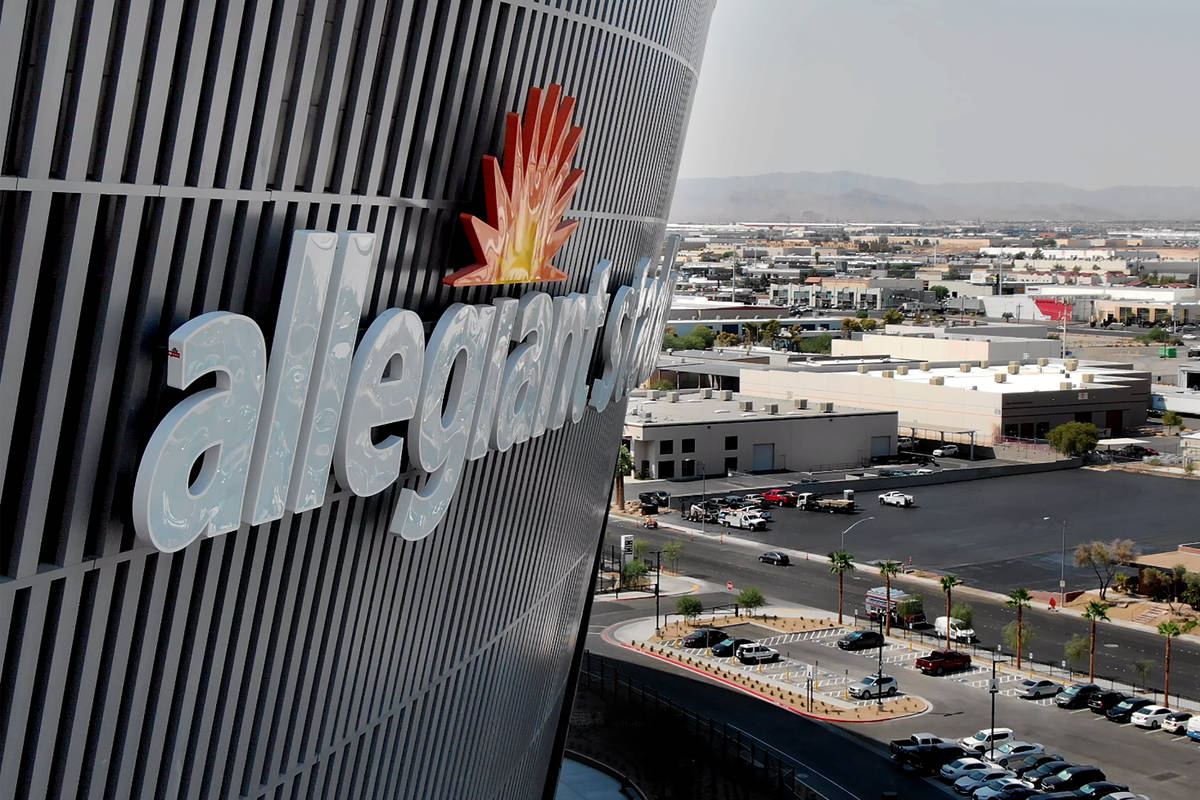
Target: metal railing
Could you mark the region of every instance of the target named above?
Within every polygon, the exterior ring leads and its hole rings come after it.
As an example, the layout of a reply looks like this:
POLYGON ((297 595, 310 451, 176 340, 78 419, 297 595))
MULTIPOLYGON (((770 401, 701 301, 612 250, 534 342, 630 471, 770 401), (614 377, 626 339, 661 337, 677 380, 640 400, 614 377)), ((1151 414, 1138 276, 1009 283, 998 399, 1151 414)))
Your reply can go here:
POLYGON ((786 798, 790 800, 827 800, 824 796, 802 782, 799 776, 808 772, 806 767, 778 749, 733 725, 704 716, 675 702, 630 676, 616 660, 585 650, 579 673, 579 687, 595 693, 601 697, 630 701, 623 707, 627 713, 640 713, 660 727, 668 722, 674 723, 708 747, 710 757, 728 768, 739 768, 758 784, 756 796, 786 798))

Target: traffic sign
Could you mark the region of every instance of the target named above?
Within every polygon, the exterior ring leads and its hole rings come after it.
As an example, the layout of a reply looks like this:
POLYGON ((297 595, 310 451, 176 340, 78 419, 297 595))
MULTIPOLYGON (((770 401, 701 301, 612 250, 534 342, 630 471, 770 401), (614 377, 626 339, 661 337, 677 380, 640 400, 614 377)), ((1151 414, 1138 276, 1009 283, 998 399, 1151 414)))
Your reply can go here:
POLYGON ((989 680, 989 693, 994 694, 999 693, 999 681, 996 677, 989 680))
POLYGON ((734 589, 734 585, 732 581, 728 581, 727 584, 727 590, 729 591, 733 591, 734 589))

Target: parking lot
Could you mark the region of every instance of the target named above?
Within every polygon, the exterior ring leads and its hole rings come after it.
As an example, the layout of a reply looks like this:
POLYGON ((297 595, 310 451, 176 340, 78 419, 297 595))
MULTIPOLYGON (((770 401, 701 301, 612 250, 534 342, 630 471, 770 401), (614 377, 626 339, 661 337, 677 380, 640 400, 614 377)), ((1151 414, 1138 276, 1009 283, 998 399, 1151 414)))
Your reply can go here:
POLYGON ((890 558, 926 570, 954 573, 973 586, 1006 593, 1016 586, 1053 591, 1057 589, 1063 544, 1062 520, 1066 522, 1066 575, 1069 589, 1095 586, 1095 574, 1075 567, 1071 555, 1076 544, 1096 539, 1131 538, 1142 552, 1169 550, 1198 538, 1194 528, 1197 484, 1191 480, 1088 470, 1068 470, 1049 473, 1023 475, 924 487, 912 491, 917 505, 910 509, 878 505, 875 493, 859 492, 856 498, 860 511, 854 515, 832 514, 785 508, 771 508, 775 519, 765 532, 735 531, 739 536, 758 539, 769 545, 820 553, 839 549, 842 531, 853 523, 865 520, 846 536, 845 547, 860 563, 890 558))

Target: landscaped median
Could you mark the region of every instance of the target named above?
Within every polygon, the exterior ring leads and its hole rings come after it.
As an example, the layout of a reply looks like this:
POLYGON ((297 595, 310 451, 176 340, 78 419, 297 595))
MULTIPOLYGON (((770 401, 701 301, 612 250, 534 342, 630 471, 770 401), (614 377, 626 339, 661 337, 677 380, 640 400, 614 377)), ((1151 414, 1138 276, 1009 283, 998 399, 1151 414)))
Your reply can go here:
MULTIPOLYGON (((890 720, 923 713, 930 708, 929 702, 920 697, 909 695, 887 698, 881 704, 876 700, 856 700, 848 696, 842 688, 832 691, 816 673, 809 691, 809 665, 789 660, 765 665, 743 665, 736 658, 712 656, 709 650, 685 651, 678 646, 679 641, 701 623, 672 622, 655 635, 652 625, 640 622, 619 626, 627 634, 642 634, 644 638, 628 638, 617 633, 613 637, 621 645, 707 676, 801 715, 829 721, 852 723, 890 720)), ((827 620, 795 615, 774 615, 768 616, 726 616, 703 619, 703 626, 724 627, 749 624, 783 635, 808 632, 854 630, 827 620)))

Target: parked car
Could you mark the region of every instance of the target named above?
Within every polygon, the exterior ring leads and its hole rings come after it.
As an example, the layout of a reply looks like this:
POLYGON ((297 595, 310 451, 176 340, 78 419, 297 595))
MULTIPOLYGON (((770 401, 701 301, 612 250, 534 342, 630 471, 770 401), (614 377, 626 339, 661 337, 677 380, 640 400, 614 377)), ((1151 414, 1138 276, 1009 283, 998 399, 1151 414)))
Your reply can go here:
POLYGON ((732 657, 740 645, 753 643, 753 640, 742 638, 727 638, 712 646, 712 655, 718 657, 732 657))
POLYGON ((985 751, 984 755, 998 765, 1011 769, 1011 765, 1021 758, 1030 755, 1041 754, 1044 750, 1043 744, 1010 740, 999 745, 992 749, 985 751))
POLYGON ((974 789, 971 795, 975 800, 994 800, 1005 789, 1012 787, 1027 788, 1032 792, 1032 788, 1027 786, 1024 782, 1010 775, 989 780, 974 789))
POLYGON ((879 632, 872 630, 862 630, 849 633, 838 639, 837 644, 839 649, 851 651, 876 648, 883 644, 884 638, 879 632))
POLYGON ((743 664, 756 664, 777 661, 780 657, 779 652, 773 648, 761 644, 753 643, 740 645, 736 650, 737 657, 743 664))
POLYGON ((1011 785, 998 792, 991 800, 1026 800, 1037 794, 1037 790, 1025 784, 1011 785))
POLYGON ((1088 706, 1091 711, 1096 714, 1105 715, 1107 711, 1127 699, 1129 697, 1122 692, 1114 691, 1102 691, 1093 695, 1088 701, 1088 706))
POLYGON ((793 491, 778 489, 773 489, 762 493, 761 498, 771 504, 780 506, 793 507, 796 505, 798 494, 793 491))
POLYGON ((1057 754, 1052 754, 1040 753, 1038 754, 1028 755, 1014 762, 1010 762, 1007 767, 1016 773, 1019 777, 1023 777, 1044 764, 1063 761, 1062 756, 1057 754))
POLYGON ((1047 679, 1026 679, 1020 683, 1021 694, 1019 696, 1024 699, 1036 699, 1046 697, 1054 697, 1064 690, 1061 684, 1047 679))
POLYGON ((975 769, 980 769, 988 766, 979 757, 971 756, 967 756, 956 760, 942 767, 939 773, 939 777, 942 781, 952 784, 968 772, 975 769))
POLYGON ((1109 721, 1120 723, 1127 723, 1131 721, 1132 714, 1153 704, 1153 701, 1148 698, 1128 698, 1115 706, 1107 710, 1106 716, 1109 721))
POLYGON ((1099 768, 1092 765, 1077 766, 1067 767, 1055 774, 1042 779, 1039 788, 1046 792, 1053 792, 1074 791, 1089 783, 1105 780, 1105 775, 1099 768))
POLYGON ((726 633, 722 629, 716 628, 701 628, 691 633, 682 640, 681 646, 687 648, 705 648, 710 647, 728 638, 726 633))
POLYGON ((1040 787, 1040 780, 1051 775, 1056 774, 1066 768, 1074 765, 1063 760, 1057 760, 1044 763, 1033 770, 1025 773, 1022 778, 1036 787, 1040 787))
POLYGON ((1155 729, 1159 728, 1164 718, 1172 713, 1171 709, 1158 705, 1148 705, 1132 713, 1130 720, 1135 726, 1148 729, 1155 729))
POLYGON ((914 500, 913 496, 896 490, 892 490, 879 495, 878 500, 880 505, 890 505, 900 507, 910 507, 914 504, 914 500))
POLYGON ((932 451, 933 456, 938 457, 952 457, 958 455, 959 450, 956 444, 946 444, 938 448, 937 448, 932 451))
POLYGON ((759 562, 771 564, 778 566, 787 566, 791 563, 788 555, 777 551, 769 551, 759 556, 759 562))
POLYGON ((970 656, 959 651, 947 650, 935 650, 916 660, 915 666, 925 674, 940 675, 950 672, 970 669, 971 665, 970 656))
POLYGON ((1084 798, 1096 798, 1109 797, 1118 792, 1127 792, 1130 787, 1106 781, 1097 781, 1082 786, 1076 791, 1077 796, 1084 798))
POLYGON ((1143 794, 1139 794, 1129 791, 1118 791, 1107 796, 1106 800, 1151 800, 1148 796, 1143 794))
POLYGON ((664 491, 649 491, 639 493, 638 497, 640 502, 646 505, 653 505, 665 507, 670 505, 671 495, 664 491))
POLYGON ((1055 703, 1059 708, 1085 708, 1091 698, 1102 691, 1101 687, 1093 683, 1076 683, 1067 687, 1055 697, 1055 703))
POLYGON ((992 747, 1014 739, 1013 731, 1009 728, 998 728, 980 729, 970 736, 964 737, 956 742, 960 746, 968 752, 980 754, 985 753, 992 747))
POLYGON ((1160 723, 1160 729, 1166 732, 1173 733, 1185 733, 1189 721, 1193 716, 1190 712, 1180 711, 1174 711, 1164 717, 1160 723))
POLYGON ((886 675, 869 675, 859 681, 848 686, 847 690, 851 697, 858 699, 867 699, 884 696, 893 696, 899 692, 898 683, 894 677, 886 675))
POLYGON ((956 793, 970 796, 975 790, 988 781, 998 778, 1012 777, 1012 774, 1002 768, 986 767, 968 771, 953 784, 956 793))
POLYGON ((920 773, 934 773, 943 765, 965 756, 964 749, 954 743, 942 742, 927 746, 921 745, 910 745, 898 747, 892 756, 901 768, 909 767, 920 773))
POLYGON ((1200 715, 1194 715, 1188 722, 1186 726, 1185 733, 1189 739, 1200 741, 1200 715))

